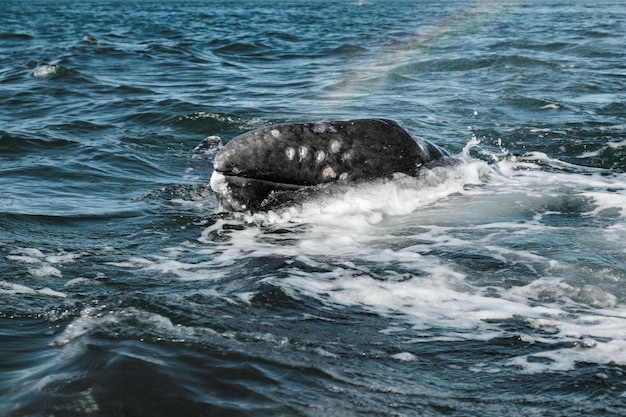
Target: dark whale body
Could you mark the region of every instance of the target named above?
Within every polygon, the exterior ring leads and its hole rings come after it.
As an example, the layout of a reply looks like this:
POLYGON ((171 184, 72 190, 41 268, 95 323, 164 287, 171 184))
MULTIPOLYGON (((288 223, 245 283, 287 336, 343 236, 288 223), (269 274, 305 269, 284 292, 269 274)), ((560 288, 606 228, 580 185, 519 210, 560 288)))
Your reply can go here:
POLYGON ((449 155, 446 151, 427 141, 414 138, 394 121, 383 119, 360 119, 354 120, 276 125, 245 133, 233 139, 224 146, 214 159, 214 171, 211 178, 211 187, 217 194, 223 209, 234 211, 266 209, 282 201, 291 193, 305 191, 332 183, 390 178, 397 172, 415 177, 424 166, 449 155))

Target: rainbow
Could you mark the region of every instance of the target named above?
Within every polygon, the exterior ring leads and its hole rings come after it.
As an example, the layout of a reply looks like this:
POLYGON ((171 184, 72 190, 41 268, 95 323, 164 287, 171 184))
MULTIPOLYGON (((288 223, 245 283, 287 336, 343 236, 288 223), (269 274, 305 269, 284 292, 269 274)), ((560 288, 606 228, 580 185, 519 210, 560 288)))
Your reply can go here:
POLYGON ((335 107, 340 103, 356 98, 373 95, 384 87, 388 75, 398 68, 415 60, 417 54, 426 50, 425 47, 432 44, 446 35, 464 34, 472 28, 483 26, 486 22, 500 17, 511 3, 500 0, 479 0, 452 14, 446 16, 430 24, 420 27, 418 33, 409 39, 398 44, 391 50, 369 55, 355 63, 355 68, 346 72, 343 80, 326 89, 325 105, 329 107, 335 107))

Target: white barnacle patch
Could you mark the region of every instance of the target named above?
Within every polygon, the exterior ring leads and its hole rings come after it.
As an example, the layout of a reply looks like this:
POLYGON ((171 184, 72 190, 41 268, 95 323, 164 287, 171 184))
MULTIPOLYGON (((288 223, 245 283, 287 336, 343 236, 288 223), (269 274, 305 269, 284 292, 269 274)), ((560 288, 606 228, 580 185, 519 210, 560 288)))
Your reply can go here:
POLYGON ((322 172, 324 178, 336 178, 337 176, 337 175, 333 168, 328 166, 322 172))
POLYGON ((300 161, 301 161, 307 156, 308 152, 308 148, 304 146, 300 146, 298 149, 299 162, 300 161))
POLYGON ((322 122, 318 123, 315 123, 313 126, 312 130, 316 133, 323 133, 327 130, 326 129, 327 124, 322 122))
POLYGON ((295 156, 295 152, 294 148, 290 147, 287 147, 285 150, 285 154, 288 160, 293 160, 293 159, 295 156))
POLYGON ((280 131, 277 129, 272 129, 270 132, 270 133, 273 137, 278 138, 280 135, 280 131))
POLYGON ((325 122, 316 122, 318 123, 314 123, 312 127, 312 131, 318 134, 332 133, 336 133, 337 131, 333 126, 331 123, 325 122))
POLYGON ((343 172, 343 173, 339 175, 339 179, 344 181, 347 180, 349 174, 347 172, 343 172))
POLYGON ((339 140, 332 140, 329 147, 329 151, 332 153, 336 153, 340 151, 342 144, 339 140))
POLYGON ((319 163, 325 160, 326 156, 325 152, 321 150, 318 150, 315 155, 315 159, 317 163, 319 163))

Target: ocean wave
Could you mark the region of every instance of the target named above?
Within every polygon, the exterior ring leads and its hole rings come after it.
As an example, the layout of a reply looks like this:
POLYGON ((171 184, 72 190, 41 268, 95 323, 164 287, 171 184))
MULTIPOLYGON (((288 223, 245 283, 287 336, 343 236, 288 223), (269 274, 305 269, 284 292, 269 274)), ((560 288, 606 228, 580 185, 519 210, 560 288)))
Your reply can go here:
POLYGON ((624 393, 626 306, 625 272, 626 194, 623 104, 623 6, 618 2, 571 2, 566 6, 535 2, 376 2, 364 8, 353 2, 213 2, 209 5, 193 2, 9 2, 1 3, 3 56, 0 145, 0 356, 5 377, 0 382, 0 414, 7 415, 311 415, 504 415, 508 414, 621 415, 624 393), (421 175, 324 188, 266 212, 222 213, 209 186, 215 138, 203 150, 193 151, 207 136, 219 136, 223 143, 244 132, 275 123, 391 116, 413 133, 447 148, 460 162, 450 168, 425 171, 421 175))
POLYGON ((48 78, 54 76, 63 76, 61 75, 76 73, 76 71, 61 65, 53 64, 38 63, 33 71, 32 75, 37 78, 48 78))
POLYGON ((0 150, 4 156, 11 155, 27 154, 39 151, 62 150, 75 145, 75 142, 65 139, 56 139, 47 137, 36 132, 31 132, 27 133, 0 131, 0 150))

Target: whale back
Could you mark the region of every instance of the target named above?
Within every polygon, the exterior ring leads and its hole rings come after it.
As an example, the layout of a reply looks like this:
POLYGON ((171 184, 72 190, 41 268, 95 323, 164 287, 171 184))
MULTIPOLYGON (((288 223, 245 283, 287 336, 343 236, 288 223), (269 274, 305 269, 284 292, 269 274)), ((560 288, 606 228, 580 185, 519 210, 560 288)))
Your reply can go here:
POLYGON ((414 175, 422 164, 442 156, 441 150, 424 141, 416 140, 394 121, 382 119, 355 120, 275 125, 242 134, 228 142, 214 160, 214 169, 224 175, 258 179, 271 182, 305 186, 343 180, 365 180, 387 176, 397 172, 414 175))
POLYGON ((233 139, 224 146, 213 161, 214 169, 210 182, 211 188, 215 191, 223 209, 237 211, 266 208, 277 205, 308 192, 314 192, 313 187, 335 182, 364 181, 382 178, 390 178, 395 172, 416 176, 423 165, 448 155, 446 151, 427 141, 414 138, 394 121, 383 119, 359 119, 357 120, 285 124, 272 126, 245 133, 233 139))

